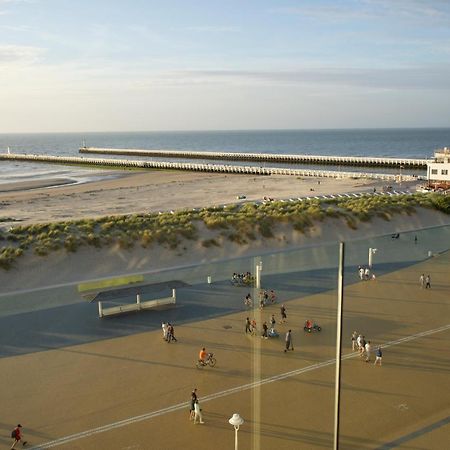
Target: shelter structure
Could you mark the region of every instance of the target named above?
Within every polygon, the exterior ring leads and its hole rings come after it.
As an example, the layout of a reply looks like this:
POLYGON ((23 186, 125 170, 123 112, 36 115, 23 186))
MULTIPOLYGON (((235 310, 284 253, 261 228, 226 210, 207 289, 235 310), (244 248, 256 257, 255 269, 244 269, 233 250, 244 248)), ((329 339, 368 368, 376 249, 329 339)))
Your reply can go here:
POLYGON ((436 189, 440 188, 445 189, 450 189, 450 148, 444 147, 443 149, 439 149, 435 151, 434 158, 428 162, 427 167, 427 175, 428 185, 433 187, 436 189))

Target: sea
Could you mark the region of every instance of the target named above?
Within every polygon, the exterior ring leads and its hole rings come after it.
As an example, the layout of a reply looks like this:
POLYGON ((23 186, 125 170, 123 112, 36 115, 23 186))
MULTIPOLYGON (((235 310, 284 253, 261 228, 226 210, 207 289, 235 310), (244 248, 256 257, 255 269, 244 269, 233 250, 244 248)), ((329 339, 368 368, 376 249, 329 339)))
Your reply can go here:
MULTIPOLYGON (((55 133, 0 134, 0 153, 6 153, 8 149, 15 153, 42 154, 66 156, 77 156, 80 146, 114 148, 213 151, 294 154, 351 156, 367 156, 409 158, 431 158, 436 149, 450 146, 450 128, 411 128, 407 129, 350 129, 316 130, 265 130, 231 131, 187 131, 55 133)), ((80 167, 8 161, 0 161, 0 183, 7 183, 34 180, 41 178, 50 179, 63 178, 71 180, 75 183, 103 178, 102 171, 94 170, 80 167)), ((322 166, 292 164, 287 167, 316 168, 325 168, 322 166)), ((267 163, 255 162, 254 165, 287 166, 280 163, 267 163)), ((327 166, 326 170, 340 170, 340 167, 327 166)), ((395 169, 376 169, 377 172, 389 172, 395 169)), ((419 175, 425 174, 420 171, 409 171, 419 175)), ((232 163, 250 165, 249 162, 232 163)), ((170 159, 174 161, 187 161, 182 159, 170 159)), ((343 170, 368 170, 352 168, 343 170)), ((219 163, 205 159, 204 162, 219 163)), ((158 160, 163 158, 152 158, 158 160)))

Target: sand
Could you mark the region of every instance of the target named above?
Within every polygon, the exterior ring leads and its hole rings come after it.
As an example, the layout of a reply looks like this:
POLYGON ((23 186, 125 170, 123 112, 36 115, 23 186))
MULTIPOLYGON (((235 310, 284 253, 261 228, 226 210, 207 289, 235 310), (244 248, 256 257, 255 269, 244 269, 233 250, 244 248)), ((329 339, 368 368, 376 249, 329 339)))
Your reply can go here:
MULTIPOLYGON (((160 171, 113 171, 117 178, 74 185, 45 188, 52 180, 41 180, 42 188, 38 188, 38 182, 33 183, 32 190, 26 184, 20 189, 18 184, 2 185, 0 192, 0 226, 7 227, 15 223, 4 219, 13 219, 21 224, 26 224, 123 214, 164 211, 226 204, 231 203, 262 200, 264 196, 280 199, 294 198, 315 195, 370 191, 374 188, 381 190, 384 182, 371 180, 298 178, 287 176, 258 176, 160 171), (237 200, 237 196, 246 195, 246 199, 237 200)), ((396 187, 404 189, 410 186, 405 184, 396 187)))
MULTIPOLYGON (((268 341, 242 333, 247 310, 207 320, 196 320, 177 326, 178 344, 164 344, 159 330, 77 345, 0 358, 0 380, 2 404, 0 449, 10 447, 9 431, 19 420, 32 446, 74 434, 73 439, 57 444, 52 448, 89 450, 94 449, 153 450, 232 448, 234 433, 227 419, 236 411, 246 419, 240 433, 240 448, 292 450, 332 448, 334 365, 316 366, 334 358, 336 291, 295 298, 287 303, 289 323, 278 326, 282 334, 292 326, 296 351, 284 355, 282 339, 268 341), (189 393, 195 385, 201 398, 223 394, 202 403, 206 425, 193 425, 188 419, 189 393), (199 371, 193 367, 197 352, 202 345, 217 353, 218 366, 199 371), (324 329, 320 334, 304 335, 301 325, 307 316, 318 320, 324 329), (288 375, 254 389, 241 388, 247 384, 282 374, 288 375), (79 433, 107 425, 103 431, 84 436, 79 433), (237 389, 237 393, 222 394, 228 389, 237 389)), ((449 415, 448 365, 449 329, 385 348, 383 368, 366 364, 357 357, 343 361, 341 447, 350 450, 373 449, 417 431, 398 448, 442 449, 448 439, 450 425, 435 426, 449 415)), ((314 194, 325 194, 380 189, 382 184, 359 180, 300 180, 288 177, 257 177, 166 172, 132 172, 112 180, 46 189, 23 189, 0 194, 0 218, 9 217, 20 222, 3 222, 3 226, 127 213, 177 209, 235 202, 237 195, 246 195, 248 200, 260 200, 264 195, 280 199, 314 194)), ((2 292, 110 276, 116 274, 141 272, 278 250, 375 236, 450 223, 450 218, 434 211, 420 210, 412 216, 396 215, 390 223, 379 219, 350 230, 340 219, 317 224, 305 235, 282 226, 277 228, 274 239, 259 240, 246 247, 223 241, 221 247, 205 248, 197 241, 174 252, 161 247, 128 250, 84 248, 72 255, 61 251, 43 259, 35 256, 22 260, 10 272, 0 272, 2 292)), ((354 283, 346 289, 344 332, 344 354, 349 353, 349 336, 354 329, 364 332, 376 346, 448 325, 449 252, 439 257, 378 277, 376 281, 354 283), (423 273, 433 273, 433 290, 419 289, 418 276, 423 273)), ((278 306, 270 306, 261 313, 254 311, 259 324, 273 313, 278 314, 278 306)), ((116 319, 98 322, 99 327, 114 326, 116 319)), ((18 305, 19 318, 25 307, 18 305)), ((204 230, 204 239, 212 232, 204 230)), ((151 311, 145 317, 152 321, 151 311)))

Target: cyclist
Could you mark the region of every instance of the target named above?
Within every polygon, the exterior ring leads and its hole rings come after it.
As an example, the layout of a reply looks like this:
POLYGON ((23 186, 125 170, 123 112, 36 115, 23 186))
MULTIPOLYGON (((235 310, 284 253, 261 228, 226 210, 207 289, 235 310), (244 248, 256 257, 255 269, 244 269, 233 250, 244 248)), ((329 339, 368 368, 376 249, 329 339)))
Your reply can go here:
POLYGON ((199 353, 199 363, 203 365, 207 365, 206 364, 207 353, 205 348, 202 348, 199 353))

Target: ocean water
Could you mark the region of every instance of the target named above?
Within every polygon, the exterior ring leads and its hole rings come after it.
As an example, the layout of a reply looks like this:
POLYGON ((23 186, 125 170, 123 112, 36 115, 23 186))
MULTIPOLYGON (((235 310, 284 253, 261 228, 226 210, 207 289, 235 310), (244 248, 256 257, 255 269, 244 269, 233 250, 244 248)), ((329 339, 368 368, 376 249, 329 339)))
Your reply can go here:
MULTIPOLYGON (((432 156, 435 149, 450 145, 450 128, 437 128, 435 129, 374 129, 342 130, 280 130, 246 131, 137 132, 7 134, 0 134, 0 152, 6 152, 9 146, 11 152, 77 156, 79 147, 84 144, 93 147, 214 151, 295 154, 402 157, 415 158, 428 158, 432 156)), ((0 183, 40 178, 72 178, 76 181, 83 177, 88 177, 91 169, 42 164, 9 162, 0 161, 0 183)), ((270 163, 271 166, 283 165, 270 163)), ((301 166, 315 168, 319 166, 301 166)), ((247 162, 241 164, 251 164, 247 162)))

